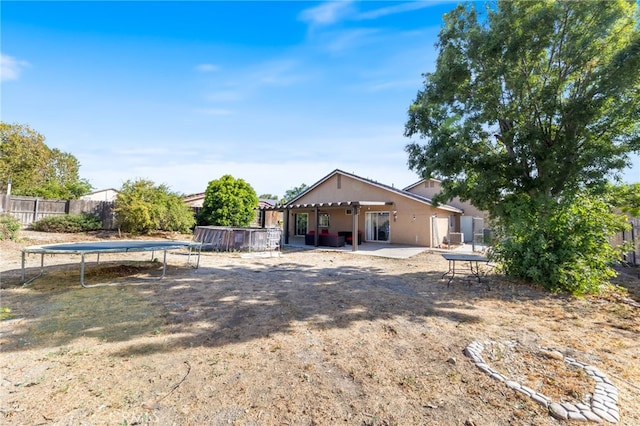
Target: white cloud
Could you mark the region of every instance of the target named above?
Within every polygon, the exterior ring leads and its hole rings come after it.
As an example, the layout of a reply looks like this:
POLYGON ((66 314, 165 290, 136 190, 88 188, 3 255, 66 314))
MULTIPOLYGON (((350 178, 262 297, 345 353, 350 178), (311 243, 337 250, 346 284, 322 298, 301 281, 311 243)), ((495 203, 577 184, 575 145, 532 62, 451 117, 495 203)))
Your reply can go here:
POLYGON ((352 13, 352 1, 335 1, 333 2, 327 2, 315 7, 303 10, 299 15, 299 19, 302 21, 307 22, 312 26, 327 25, 333 24, 341 20, 352 13))
POLYGON ((19 79, 21 73, 23 69, 28 67, 31 65, 27 62, 4 54, 0 54, 0 81, 6 81, 15 80, 19 79))
POLYGON ((218 71, 220 68, 219 66, 212 64, 200 64, 196 66, 196 70, 203 73, 212 72, 218 71))
POLYGON ((357 20, 371 20, 390 15, 408 12, 425 8, 431 7, 440 3, 445 3, 443 2, 438 2, 415 1, 411 2, 401 3, 393 6, 381 8, 359 14, 354 18, 357 20))

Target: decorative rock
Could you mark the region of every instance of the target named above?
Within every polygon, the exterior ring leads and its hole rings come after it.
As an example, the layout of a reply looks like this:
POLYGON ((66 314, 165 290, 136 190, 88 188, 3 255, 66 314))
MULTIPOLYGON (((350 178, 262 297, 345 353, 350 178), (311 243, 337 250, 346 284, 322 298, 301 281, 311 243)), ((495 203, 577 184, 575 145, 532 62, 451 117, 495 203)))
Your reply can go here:
POLYGON ((584 421, 588 421, 587 417, 578 412, 568 412, 568 419, 571 420, 584 421))
POLYGON ((548 398, 541 394, 537 393, 534 394, 530 397, 536 402, 545 407, 548 407, 549 403, 549 402, 548 398))
POLYGON ((602 423, 602 419, 591 411, 592 410, 585 410, 580 413, 590 421, 598 423, 602 423))
MULTIPOLYGON (((483 348, 496 342, 483 342, 475 341, 468 345, 463 351, 465 355, 472 359, 476 366, 482 371, 497 380, 504 382, 510 388, 527 396, 548 409, 551 416, 561 420, 589 421, 599 423, 605 420, 612 423, 617 423, 621 420, 617 404, 618 400, 618 390, 608 378, 599 370, 595 367, 578 361, 570 357, 565 357, 557 350, 546 348, 540 348, 540 353, 549 358, 563 360, 566 364, 583 369, 596 383, 593 394, 588 394, 583 401, 591 401, 591 406, 581 403, 572 404, 567 402, 558 403, 552 401, 546 396, 526 386, 512 380, 499 373, 485 363, 481 355, 483 348)), ((517 345, 513 342, 503 342, 512 349, 517 345)))
POLYGON ((493 373, 491 373, 490 376, 495 379, 503 382, 507 380, 502 374, 495 372, 493 373))
POLYGON ((506 383, 507 387, 511 388, 512 389, 518 389, 522 386, 519 383, 511 380, 507 380, 506 383))
POLYGON ((494 370, 490 368, 487 364, 481 363, 476 363, 477 368, 488 374, 491 374, 495 372, 494 370))
POLYGON ((549 411, 552 416, 558 419, 563 420, 567 420, 568 418, 568 414, 566 409, 561 405, 557 403, 552 403, 548 405, 548 407, 549 411))
POLYGON ((559 404, 568 412, 579 412, 580 410, 574 405, 570 403, 566 402, 563 402, 559 404))
POLYGON ((601 418, 612 423, 617 423, 616 419, 612 416, 606 411, 596 407, 592 407, 592 411, 601 418))

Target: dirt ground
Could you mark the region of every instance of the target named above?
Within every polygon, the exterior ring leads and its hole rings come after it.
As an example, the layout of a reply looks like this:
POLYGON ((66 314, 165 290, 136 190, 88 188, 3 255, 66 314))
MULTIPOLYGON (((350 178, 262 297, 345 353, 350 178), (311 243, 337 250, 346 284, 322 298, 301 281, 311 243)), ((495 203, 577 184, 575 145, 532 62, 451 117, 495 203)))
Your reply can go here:
MULTIPOLYGON (((511 282, 489 271, 488 286, 456 278, 449 287, 441 277, 448 266, 439 254, 426 252, 408 259, 389 259, 345 252, 284 249, 280 256, 248 256, 237 253, 202 252, 199 270, 189 267, 186 252, 169 253, 166 277, 158 281, 163 261, 152 261, 150 253, 129 254, 130 263, 121 254, 101 257, 99 266, 88 256, 86 283, 106 285, 84 289, 79 284, 79 256, 45 256, 45 274, 27 287, 21 287, 21 247, 63 241, 100 239, 115 236, 45 234, 23 231, 19 242, 0 241, 0 307, 5 318, 0 324, 0 423, 20 425, 223 425, 555 425, 568 422, 554 419, 545 408, 480 371, 462 352, 472 341, 497 342, 482 355, 497 371, 559 402, 588 402, 594 387, 593 379, 563 362, 543 355, 540 348, 550 348, 600 369, 619 390, 620 425, 640 425, 640 271, 626 268, 614 282, 621 287, 602 296, 578 299, 511 282)), ((27 256, 27 276, 38 274, 40 257, 27 256)))

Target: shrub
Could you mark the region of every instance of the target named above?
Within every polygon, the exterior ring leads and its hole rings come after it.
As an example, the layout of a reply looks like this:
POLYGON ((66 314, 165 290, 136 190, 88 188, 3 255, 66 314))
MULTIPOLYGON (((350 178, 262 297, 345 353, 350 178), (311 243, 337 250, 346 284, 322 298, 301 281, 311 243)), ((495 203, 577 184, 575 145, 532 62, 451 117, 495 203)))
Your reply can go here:
POLYGON ((21 223, 17 219, 12 216, 8 214, 2 214, 0 217, 0 240, 4 240, 8 239, 13 240, 17 239, 19 231, 21 227, 21 223))
POLYGON ((512 219, 507 226, 503 225, 499 232, 506 237, 496 244, 493 251, 493 258, 499 262, 504 271, 508 275, 544 285, 548 289, 555 292, 568 292, 576 296, 598 293, 602 285, 616 274, 612 267, 615 262, 620 260, 623 247, 613 247, 610 242, 610 237, 625 228, 626 223, 623 217, 613 213, 611 207, 601 198, 584 194, 578 194, 574 198, 564 200, 553 205, 538 205, 523 203, 512 207, 510 212, 512 219))
POLYGON ((189 232, 195 221, 194 215, 189 206, 184 203, 181 196, 170 191, 166 185, 155 185, 152 181, 141 179, 125 182, 118 195, 115 204, 115 212, 119 228, 123 231, 135 234, 148 234, 155 231, 189 232))
POLYGON ((84 232, 89 231, 102 229, 102 221, 98 216, 91 214, 83 213, 85 214, 69 214, 52 216, 46 217, 32 224, 32 228, 37 231, 47 232, 70 233, 84 232))

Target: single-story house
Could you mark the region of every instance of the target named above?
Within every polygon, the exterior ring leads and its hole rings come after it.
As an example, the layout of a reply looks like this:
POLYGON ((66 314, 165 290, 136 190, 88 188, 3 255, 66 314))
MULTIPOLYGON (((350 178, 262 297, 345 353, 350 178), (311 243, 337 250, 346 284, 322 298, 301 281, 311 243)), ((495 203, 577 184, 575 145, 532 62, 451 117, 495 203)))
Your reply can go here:
POLYGON ((414 184, 407 190, 400 189, 336 169, 293 199, 268 209, 284 212, 284 244, 290 244, 290 238, 304 240, 308 244, 321 245, 322 239, 330 245, 345 243, 353 243, 353 250, 357 250, 359 241, 437 247, 446 242, 462 242, 462 236, 460 232, 460 219, 466 212, 462 209, 448 204, 435 206, 430 198, 421 194, 421 184, 414 184))
POLYGON ((109 189, 104 189, 95 191, 85 195, 80 198, 84 200, 112 202, 116 199, 119 192, 118 190, 111 188, 107 188, 109 189))

